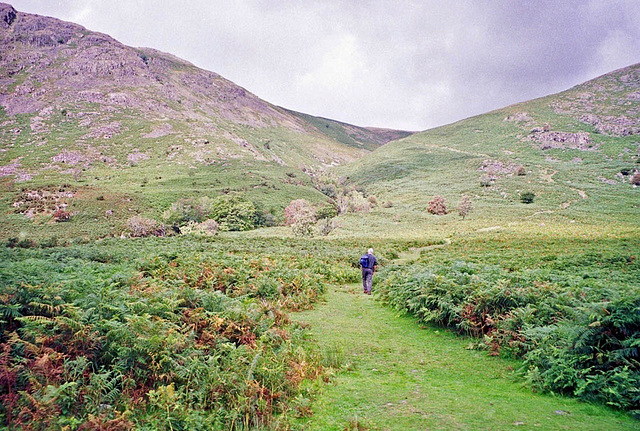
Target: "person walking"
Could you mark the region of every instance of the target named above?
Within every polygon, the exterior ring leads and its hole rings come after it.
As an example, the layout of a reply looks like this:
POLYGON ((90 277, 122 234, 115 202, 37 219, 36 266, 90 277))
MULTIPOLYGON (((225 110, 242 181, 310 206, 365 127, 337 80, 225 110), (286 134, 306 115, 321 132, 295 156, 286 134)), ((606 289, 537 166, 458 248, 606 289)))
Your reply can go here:
POLYGON ((373 275, 375 271, 378 264, 372 248, 368 248, 367 254, 363 255, 360 259, 360 263, 362 270, 362 280, 364 293, 370 295, 371 293, 373 275))

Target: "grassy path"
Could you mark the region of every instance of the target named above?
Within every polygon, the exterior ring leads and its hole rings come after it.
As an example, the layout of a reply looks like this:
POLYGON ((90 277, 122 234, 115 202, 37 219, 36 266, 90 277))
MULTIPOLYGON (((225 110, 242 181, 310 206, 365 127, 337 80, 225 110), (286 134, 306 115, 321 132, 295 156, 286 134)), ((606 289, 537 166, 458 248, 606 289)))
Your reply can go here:
POLYGON ((342 355, 349 366, 347 371, 340 372, 321 392, 313 404, 314 415, 304 423, 304 429, 315 430, 526 430, 625 430, 640 429, 640 423, 623 414, 601 407, 559 397, 536 394, 511 378, 511 362, 489 357, 484 353, 464 349, 469 342, 445 331, 432 328, 423 328, 412 318, 400 315, 376 302, 372 297, 361 294, 359 285, 350 285, 340 288, 333 288, 326 294, 326 301, 312 310, 297 314, 295 318, 311 325, 314 337, 323 349, 342 355))

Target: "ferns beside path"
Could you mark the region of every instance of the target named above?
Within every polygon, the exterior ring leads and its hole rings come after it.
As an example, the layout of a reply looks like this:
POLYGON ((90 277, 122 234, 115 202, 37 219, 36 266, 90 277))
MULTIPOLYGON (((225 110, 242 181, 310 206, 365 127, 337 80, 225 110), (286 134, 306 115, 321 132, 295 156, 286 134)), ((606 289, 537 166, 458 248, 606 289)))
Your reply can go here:
POLYGON ((640 418, 640 288, 637 283, 640 278, 640 264, 636 259, 625 256, 610 258, 583 255, 557 260, 528 269, 507 270, 494 266, 463 262, 429 265, 422 263, 389 267, 381 270, 377 294, 385 302, 397 309, 414 315, 424 322, 444 326, 478 338, 477 347, 488 349, 492 354, 523 358, 522 374, 535 389, 571 395, 592 401, 603 402, 613 407, 625 410, 640 418))
POLYGON ((300 413, 291 401, 300 396, 302 381, 317 378, 323 370, 317 353, 303 345, 305 329, 289 320, 287 311, 307 308, 324 292, 326 283, 358 280, 359 271, 352 261, 358 257, 349 246, 279 240, 220 239, 198 241, 178 238, 114 241, 69 248, 29 249, 0 249, 0 424, 13 429, 94 429, 113 430, 136 429, 287 429, 288 418, 300 413))

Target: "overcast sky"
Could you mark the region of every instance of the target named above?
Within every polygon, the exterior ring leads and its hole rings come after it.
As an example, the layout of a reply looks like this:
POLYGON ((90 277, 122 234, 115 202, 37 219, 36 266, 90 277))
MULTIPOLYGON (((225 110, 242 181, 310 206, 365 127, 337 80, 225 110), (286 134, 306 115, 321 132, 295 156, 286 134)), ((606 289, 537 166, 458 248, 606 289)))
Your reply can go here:
POLYGON ((123 43, 137 47, 150 47, 174 54, 200 67, 217 73, 272 103, 291 109, 359 125, 421 130, 448 123, 518 102, 560 91, 597 76, 640 61, 640 0, 534 0, 530 1, 514 0, 414 0, 182 0, 0 0, 11 4, 20 11, 50 16, 80 24, 91 30, 107 33, 123 43))

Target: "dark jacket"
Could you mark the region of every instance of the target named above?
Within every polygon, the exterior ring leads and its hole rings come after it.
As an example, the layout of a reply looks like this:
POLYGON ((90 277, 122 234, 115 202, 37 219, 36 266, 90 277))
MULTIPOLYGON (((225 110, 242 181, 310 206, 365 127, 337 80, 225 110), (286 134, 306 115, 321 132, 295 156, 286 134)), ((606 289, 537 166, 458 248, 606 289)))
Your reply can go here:
POLYGON ((372 269, 376 269, 374 268, 378 265, 377 260, 377 258, 372 254, 368 254, 369 259, 367 267, 362 267, 364 270, 365 268, 372 269))

